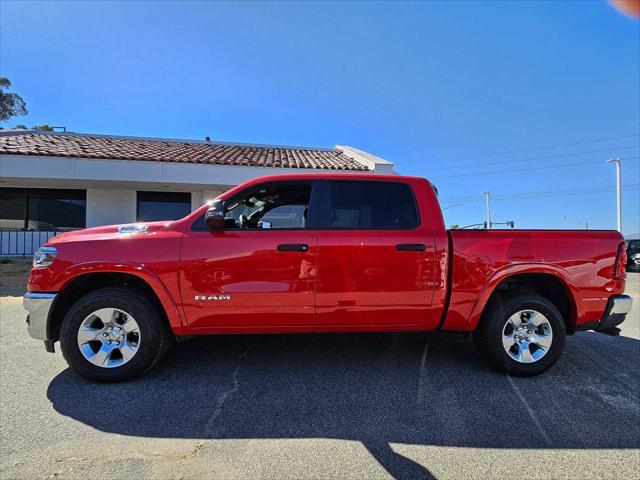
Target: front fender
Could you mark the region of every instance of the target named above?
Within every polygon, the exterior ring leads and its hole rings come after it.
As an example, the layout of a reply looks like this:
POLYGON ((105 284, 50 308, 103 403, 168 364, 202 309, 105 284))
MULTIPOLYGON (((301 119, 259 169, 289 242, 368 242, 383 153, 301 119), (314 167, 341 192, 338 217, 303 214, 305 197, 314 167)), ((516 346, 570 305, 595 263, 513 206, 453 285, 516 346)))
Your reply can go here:
POLYGON ((84 275, 100 273, 123 273, 135 276, 139 278, 148 284, 157 296, 166 314, 174 334, 184 334, 184 323, 178 307, 173 297, 162 280, 158 277, 156 273, 142 265, 132 262, 117 262, 91 261, 73 265, 59 274, 52 283, 51 289, 57 291, 63 291, 68 287, 70 283, 84 275))

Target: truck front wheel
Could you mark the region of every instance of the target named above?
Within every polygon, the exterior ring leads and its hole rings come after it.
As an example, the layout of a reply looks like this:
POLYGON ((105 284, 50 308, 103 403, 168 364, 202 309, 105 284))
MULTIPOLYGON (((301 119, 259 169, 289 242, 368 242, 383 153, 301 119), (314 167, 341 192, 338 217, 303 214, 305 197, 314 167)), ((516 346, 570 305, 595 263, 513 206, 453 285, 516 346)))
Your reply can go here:
POLYGON ((128 289, 117 287, 109 287, 94 291, 82 297, 75 302, 65 316, 60 333, 60 344, 63 355, 70 367, 80 375, 91 380, 107 382, 115 382, 125 380, 144 373, 155 365, 167 348, 171 337, 160 314, 154 304, 141 295, 128 289))
POLYGON ((492 303, 473 335, 475 345, 484 358, 500 370, 516 376, 530 376, 540 374, 556 363, 564 350, 566 334, 564 322, 560 313, 553 303, 540 295, 528 294, 506 299, 498 299, 492 303))

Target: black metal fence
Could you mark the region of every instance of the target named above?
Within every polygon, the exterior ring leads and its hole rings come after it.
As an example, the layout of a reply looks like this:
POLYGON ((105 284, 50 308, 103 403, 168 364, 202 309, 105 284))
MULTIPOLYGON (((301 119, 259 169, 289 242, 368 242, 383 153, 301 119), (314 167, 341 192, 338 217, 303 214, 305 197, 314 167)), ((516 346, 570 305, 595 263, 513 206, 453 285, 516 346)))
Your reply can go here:
POLYGON ((62 232, 59 230, 30 230, 5 228, 0 230, 0 256, 31 256, 41 246, 54 236, 62 232))

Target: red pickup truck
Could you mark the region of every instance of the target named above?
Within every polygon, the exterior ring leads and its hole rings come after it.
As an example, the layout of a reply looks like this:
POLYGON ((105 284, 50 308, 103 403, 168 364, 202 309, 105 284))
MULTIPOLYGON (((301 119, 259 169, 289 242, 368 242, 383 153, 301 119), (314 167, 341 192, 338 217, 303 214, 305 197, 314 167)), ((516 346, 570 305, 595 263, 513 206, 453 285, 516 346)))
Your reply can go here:
POLYGON ((36 253, 24 301, 29 333, 52 353, 57 340, 68 364, 82 376, 101 381, 119 381, 149 371, 175 339, 202 334, 245 333, 415 331, 441 330, 471 332, 478 351, 496 367, 513 375, 538 375, 559 360, 567 335, 585 329, 603 330, 622 323, 631 307, 631 297, 624 295, 626 253, 623 237, 616 231, 446 230, 434 188, 425 178, 356 174, 303 174, 259 178, 237 186, 181 220, 91 228, 55 236, 36 253))

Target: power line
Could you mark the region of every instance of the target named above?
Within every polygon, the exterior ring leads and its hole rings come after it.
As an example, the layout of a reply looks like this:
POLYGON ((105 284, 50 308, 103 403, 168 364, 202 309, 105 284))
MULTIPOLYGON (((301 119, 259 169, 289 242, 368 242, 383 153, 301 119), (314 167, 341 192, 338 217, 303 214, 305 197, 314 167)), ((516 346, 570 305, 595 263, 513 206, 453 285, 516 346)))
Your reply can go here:
MULTIPOLYGON (((568 163, 564 164, 556 164, 549 166, 542 166, 508 170, 503 170, 487 172, 480 172, 461 174, 429 177, 433 179, 442 178, 453 178, 457 177, 480 176, 485 176, 497 174, 531 171, 567 167, 597 164, 602 164, 603 160, 596 160, 598 161, 568 163)), ((624 157, 626 158, 621 158, 621 160, 639 159, 640 157, 624 157)))
POLYGON ((507 151, 494 152, 468 155, 454 156, 440 158, 438 161, 454 160, 471 158, 475 158, 508 154, 518 153, 522 152, 564 147, 608 141, 622 139, 639 137, 640 135, 636 134, 630 135, 588 140, 570 143, 542 146, 525 148, 507 151))
MULTIPOLYGON (((604 193, 616 191, 616 186, 606 186, 604 187, 589 187, 577 189, 556 190, 521 192, 515 192, 499 194, 492 194, 492 200, 497 201, 503 201, 522 200, 538 198, 563 197, 585 195, 597 193, 604 193)), ((443 198, 440 203, 462 202, 467 203, 485 201, 484 197, 479 194, 478 195, 461 197, 443 198)), ((640 189, 640 183, 623 185, 622 190, 635 190, 640 189)))
POLYGON ((485 166, 534 161, 566 157, 583 155, 595 153, 600 153, 626 149, 636 148, 640 147, 640 145, 631 145, 627 146, 622 146, 603 149, 569 153, 538 157, 529 158, 514 160, 508 160, 493 162, 460 164, 446 167, 438 167, 431 169, 431 167, 424 166, 416 168, 407 169, 407 171, 425 170, 429 169, 434 171, 443 170, 455 169, 470 166, 485 166))

